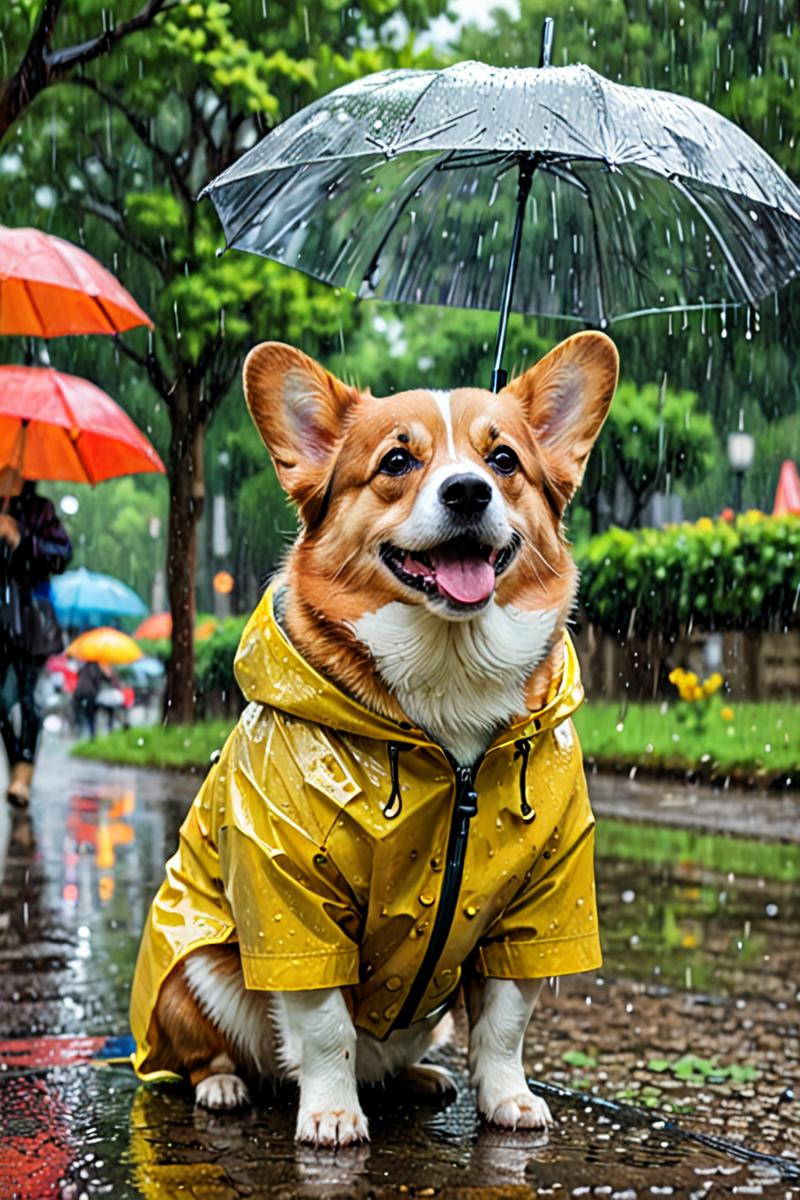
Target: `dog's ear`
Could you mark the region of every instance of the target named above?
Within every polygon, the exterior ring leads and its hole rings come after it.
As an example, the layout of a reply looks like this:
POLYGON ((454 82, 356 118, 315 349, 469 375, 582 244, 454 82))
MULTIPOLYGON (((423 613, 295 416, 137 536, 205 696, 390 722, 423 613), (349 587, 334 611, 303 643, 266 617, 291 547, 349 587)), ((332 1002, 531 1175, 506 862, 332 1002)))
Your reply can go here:
POLYGON ((359 392, 341 382, 306 354, 283 343, 269 342, 257 346, 247 355, 243 370, 244 393, 251 415, 270 454, 282 486, 299 507, 307 524, 314 520, 325 493, 336 450, 341 441, 345 419, 361 397, 359 392))
POLYGON ((545 457, 551 482, 557 492, 560 503, 564 508, 580 485, 590 451, 604 423, 618 381, 619 361, 617 350, 610 338, 601 332, 585 331, 566 339, 522 375, 510 383, 505 390, 522 401, 536 440, 545 457))

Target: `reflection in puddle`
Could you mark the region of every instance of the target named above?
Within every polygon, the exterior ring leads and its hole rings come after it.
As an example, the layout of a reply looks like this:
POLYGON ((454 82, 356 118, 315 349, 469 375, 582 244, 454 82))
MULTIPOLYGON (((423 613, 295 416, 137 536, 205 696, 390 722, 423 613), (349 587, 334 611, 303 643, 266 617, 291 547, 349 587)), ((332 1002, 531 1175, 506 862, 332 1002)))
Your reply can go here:
MULTIPOLYGON (((187 1092, 178 1087, 144 1087, 120 1067, 88 1067, 94 1043, 60 1055, 52 1034, 122 1034, 127 1028, 128 992, 141 926, 196 782, 64 762, 62 775, 72 786, 38 793, 32 818, 0 808, 0 1023, 7 1036, 31 1039, 23 1057, 6 1047, 0 1090, 0 1134, 13 1178, 0 1166, 0 1195, 50 1195, 51 1168, 63 1196, 171 1197, 412 1196, 480 1197, 587 1194, 600 1187, 632 1198, 669 1185, 676 1196, 704 1192, 748 1194, 775 1181, 774 1170, 736 1163, 727 1155, 681 1142, 667 1132, 574 1102, 552 1101, 556 1124, 548 1139, 482 1131, 465 1081, 463 1046, 451 1052, 461 1088, 457 1103, 437 1111, 411 1104, 398 1089, 379 1089, 365 1098, 373 1136, 372 1146, 329 1156, 293 1145, 294 1095, 271 1097, 246 1117, 195 1114, 187 1092)), ((680 1122, 780 1154, 800 1155, 800 1113, 791 1088, 800 1053, 796 1027, 800 902, 800 848, 726 839, 603 820, 599 829, 598 883, 605 957, 603 972, 562 980, 557 994, 548 989, 528 1041, 528 1064, 538 1077, 638 1105, 672 1106, 680 1122), (671 1068, 687 1051, 756 1070, 743 1083, 681 1080, 671 1068), (659 1056, 671 1066, 654 1075, 648 1064, 659 1056)))

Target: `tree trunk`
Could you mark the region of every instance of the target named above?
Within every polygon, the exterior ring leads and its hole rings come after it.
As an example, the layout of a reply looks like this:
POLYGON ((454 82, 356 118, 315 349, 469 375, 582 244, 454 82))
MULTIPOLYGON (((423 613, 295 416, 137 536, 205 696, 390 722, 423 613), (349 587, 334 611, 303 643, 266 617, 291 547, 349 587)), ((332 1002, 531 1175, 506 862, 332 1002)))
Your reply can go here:
POLYGON ((195 595, 197 560, 197 525, 202 513, 204 493, 203 458, 205 426, 197 421, 198 396, 187 395, 183 404, 177 403, 174 411, 168 461, 170 496, 167 545, 167 589, 172 621, 172 654, 167 668, 165 718, 169 724, 188 724, 194 719, 195 701, 194 657, 195 595))

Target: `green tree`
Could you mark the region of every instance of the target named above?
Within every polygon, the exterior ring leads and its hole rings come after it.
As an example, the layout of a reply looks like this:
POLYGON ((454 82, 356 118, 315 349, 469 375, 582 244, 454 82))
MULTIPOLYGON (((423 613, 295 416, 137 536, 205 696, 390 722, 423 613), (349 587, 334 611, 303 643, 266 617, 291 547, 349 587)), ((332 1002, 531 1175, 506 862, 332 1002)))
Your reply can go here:
MULTIPOLYGON (((204 437, 216 408, 238 374, 245 350, 264 337, 288 340, 320 355, 353 322, 352 307, 334 292, 312 285, 305 277, 245 254, 216 257, 223 238, 209 202, 196 204, 198 190, 273 125, 318 95, 375 69, 411 62, 411 46, 391 50, 385 24, 400 7, 398 0, 366 0, 357 8, 315 0, 305 5, 270 3, 266 18, 261 0, 240 0, 234 5, 213 0, 182 0, 164 9, 146 33, 132 33, 123 53, 97 58, 51 103, 45 94, 25 117, 25 172, 16 193, 28 192, 28 205, 43 186, 58 193, 50 212, 52 227, 68 234, 83 229, 87 243, 108 261, 117 253, 125 262, 124 280, 138 279, 137 294, 157 321, 155 338, 130 336, 118 350, 147 378, 169 421, 165 452, 170 488, 167 565, 168 596, 173 617, 173 653, 167 679, 169 719, 187 722, 193 713, 193 638, 198 521, 204 504, 204 437)), ((418 1, 401 7, 412 31, 443 8, 443 0, 418 1)), ((72 7, 78 25, 101 6, 78 0, 72 7)))
POLYGON ((630 528, 640 524, 645 506, 655 492, 679 483, 689 487, 701 479, 712 465, 715 436, 712 422, 707 413, 699 412, 697 395, 687 391, 674 392, 651 384, 640 387, 624 379, 619 385, 604 428, 590 457, 582 488, 583 503, 591 513, 591 533, 597 533, 601 527, 603 510, 619 525, 630 528), (624 494, 620 498, 620 481, 624 494))
POLYGON ((109 574, 128 583, 149 607, 156 574, 163 569, 167 507, 167 489, 161 477, 143 476, 111 480, 96 490, 86 485, 51 484, 42 489, 56 502, 67 493, 75 496, 79 503, 77 514, 61 516, 73 543, 72 568, 82 566, 109 574))

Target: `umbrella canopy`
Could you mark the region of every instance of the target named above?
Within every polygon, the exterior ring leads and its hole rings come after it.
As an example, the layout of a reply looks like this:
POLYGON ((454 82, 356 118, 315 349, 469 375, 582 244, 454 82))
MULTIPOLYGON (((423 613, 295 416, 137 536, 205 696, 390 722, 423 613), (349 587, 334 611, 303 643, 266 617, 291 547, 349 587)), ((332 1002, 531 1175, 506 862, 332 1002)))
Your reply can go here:
MULTIPOLYGON (((164 612, 150 615, 138 626, 133 636, 138 640, 159 640, 172 638, 172 613, 164 612)), ((216 618, 205 618, 195 626, 195 639, 199 641, 205 640, 212 635, 218 625, 216 618)))
POLYGON ((600 326, 643 313, 756 302, 800 272, 800 192, 767 154, 739 128, 704 105, 667 92, 617 85, 585 66, 505 68, 467 61, 442 70, 395 70, 378 73, 338 89, 288 119, 207 186, 231 246, 254 251, 369 298, 501 310, 500 353, 508 308, 600 326))
POLYGON ((172 615, 168 612, 162 613, 155 613, 145 618, 136 629, 133 635, 136 640, 160 640, 172 638, 172 615))
POLYGON ((126 634, 109 627, 101 627, 84 632, 68 646, 65 652, 67 656, 84 661, 92 661, 110 665, 125 665, 136 661, 143 657, 142 651, 134 640, 126 634))
POLYGON ((129 617, 142 617, 147 611, 146 606, 134 590, 116 578, 81 567, 52 578, 51 586, 56 613, 61 624, 70 627, 92 626, 102 624, 110 620, 129 617))
POLYGON ((116 278, 87 252, 60 238, 32 228, 11 229, 0 226, 0 333, 43 337, 47 338, 75 334, 118 334, 144 324, 152 329, 152 322, 116 278))
POLYGON ((772 516, 800 515, 800 475, 794 460, 785 460, 782 465, 775 497, 772 516))
POLYGON ((11 463, 28 479, 96 483, 116 476, 141 472, 164 472, 165 468, 155 449, 115 401, 89 381, 49 368, 2 366, 0 370, 0 465, 11 463))

